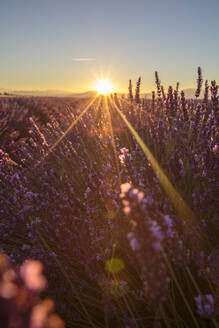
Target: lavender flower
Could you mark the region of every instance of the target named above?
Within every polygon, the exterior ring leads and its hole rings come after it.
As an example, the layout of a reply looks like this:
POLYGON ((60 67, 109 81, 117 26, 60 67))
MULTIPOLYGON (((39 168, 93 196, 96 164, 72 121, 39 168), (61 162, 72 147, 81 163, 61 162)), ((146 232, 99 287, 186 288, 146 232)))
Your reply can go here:
POLYGON ((198 295, 199 296, 195 297, 195 301, 197 306, 197 312, 198 312, 200 316, 207 317, 209 317, 213 315, 215 310, 214 305, 215 304, 213 296, 210 294, 206 294, 208 295, 202 295, 204 296, 198 295))

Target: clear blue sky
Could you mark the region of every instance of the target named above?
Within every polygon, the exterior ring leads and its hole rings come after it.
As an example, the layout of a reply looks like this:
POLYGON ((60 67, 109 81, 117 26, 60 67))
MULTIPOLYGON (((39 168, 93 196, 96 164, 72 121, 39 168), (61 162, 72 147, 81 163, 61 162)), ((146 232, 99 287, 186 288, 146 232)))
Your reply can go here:
POLYGON ((191 87, 195 85, 197 65, 202 67, 204 78, 219 80, 219 0, 107 0, 0 0, 0 88, 21 89, 35 90, 56 89, 77 91, 85 91, 93 85, 96 78, 106 75, 116 82, 119 91, 126 91, 129 77, 134 80, 141 74, 144 92, 151 91, 154 87, 154 71, 157 70, 164 85, 173 84, 179 80, 183 88, 191 87))

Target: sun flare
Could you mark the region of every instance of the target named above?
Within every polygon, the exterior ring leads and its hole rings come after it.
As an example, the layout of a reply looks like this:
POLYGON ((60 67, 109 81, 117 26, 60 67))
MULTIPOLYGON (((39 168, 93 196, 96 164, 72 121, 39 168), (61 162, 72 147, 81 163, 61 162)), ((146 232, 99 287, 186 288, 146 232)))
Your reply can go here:
POLYGON ((100 79, 102 80, 98 80, 94 87, 94 90, 98 92, 98 93, 102 95, 106 95, 113 92, 115 89, 115 88, 111 82, 109 80, 105 79, 100 79))

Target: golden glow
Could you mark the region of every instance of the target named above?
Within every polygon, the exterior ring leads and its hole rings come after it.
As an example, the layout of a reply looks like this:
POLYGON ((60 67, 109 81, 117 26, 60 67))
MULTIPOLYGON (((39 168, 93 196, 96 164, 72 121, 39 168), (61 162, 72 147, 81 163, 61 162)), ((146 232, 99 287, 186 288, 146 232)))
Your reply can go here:
POLYGON ((94 87, 94 90, 98 92, 98 93, 102 95, 106 95, 113 92, 115 89, 115 88, 111 82, 109 80, 105 79, 101 79, 100 81, 99 79, 94 87))

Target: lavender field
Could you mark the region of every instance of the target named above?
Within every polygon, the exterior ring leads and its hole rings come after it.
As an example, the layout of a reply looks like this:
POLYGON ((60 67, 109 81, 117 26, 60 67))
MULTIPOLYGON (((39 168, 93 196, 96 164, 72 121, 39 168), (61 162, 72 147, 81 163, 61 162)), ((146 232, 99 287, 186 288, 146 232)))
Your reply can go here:
POLYGON ((141 97, 141 78, 137 82, 136 89, 129 81, 129 94, 123 96, 113 93, 106 96, 96 94, 93 98, 13 97, 0 97, 0 253, 4 254, 0 258, 0 327, 20 328, 73 327, 123 327, 127 328, 160 327, 219 327, 219 258, 218 177, 219 162, 218 133, 218 87, 215 81, 202 83, 202 73, 199 67, 196 92, 193 99, 186 99, 178 83, 166 91, 162 86, 157 72, 155 72, 156 91, 152 93, 152 100, 141 97), (51 300, 56 304, 55 309, 51 300))

